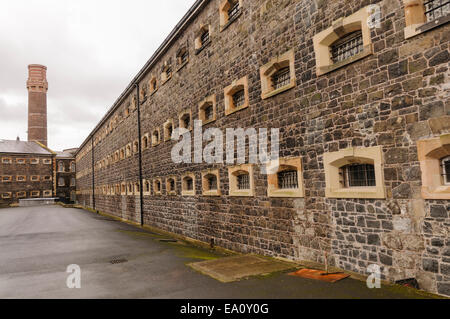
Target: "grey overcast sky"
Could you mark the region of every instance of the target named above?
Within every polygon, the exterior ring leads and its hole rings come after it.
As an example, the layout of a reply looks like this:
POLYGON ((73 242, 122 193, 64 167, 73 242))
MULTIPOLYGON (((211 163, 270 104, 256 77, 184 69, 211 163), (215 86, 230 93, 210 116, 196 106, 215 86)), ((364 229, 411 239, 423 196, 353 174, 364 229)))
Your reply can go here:
POLYGON ((0 139, 14 139, 18 136, 23 140, 27 140, 27 94, 26 85, 28 64, 42 64, 47 66, 47 77, 49 84, 47 99, 49 148, 60 150, 79 146, 145 63, 196 0, 91 0, 1 0, 0 5, 0 139))

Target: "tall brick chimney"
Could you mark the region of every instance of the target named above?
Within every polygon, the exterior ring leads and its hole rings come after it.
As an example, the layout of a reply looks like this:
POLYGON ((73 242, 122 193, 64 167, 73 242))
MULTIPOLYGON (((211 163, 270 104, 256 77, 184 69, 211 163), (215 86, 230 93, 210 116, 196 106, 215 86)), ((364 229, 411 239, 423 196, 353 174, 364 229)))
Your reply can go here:
POLYGON ((48 83, 46 77, 47 66, 32 64, 28 66, 29 76, 27 81, 28 97, 28 141, 37 141, 46 146, 47 146, 47 97, 48 83))

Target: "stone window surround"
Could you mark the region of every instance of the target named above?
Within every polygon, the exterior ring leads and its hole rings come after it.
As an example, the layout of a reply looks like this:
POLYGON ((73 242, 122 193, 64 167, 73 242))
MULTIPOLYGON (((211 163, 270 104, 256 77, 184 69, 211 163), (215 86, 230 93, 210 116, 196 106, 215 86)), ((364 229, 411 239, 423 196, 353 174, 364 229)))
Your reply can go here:
POLYGON ((450 200, 450 185, 445 185, 442 181, 442 177, 441 162, 443 158, 450 155, 450 134, 446 134, 434 138, 417 141, 417 145, 418 157, 422 174, 422 197, 425 199, 443 199, 450 200))
POLYGON ((228 11, 231 7, 231 1, 229 0, 223 0, 220 4, 219 10, 220 18, 220 31, 223 31, 228 28, 229 24, 230 25, 239 18, 242 14, 243 0, 238 0, 235 2, 239 2, 239 6, 240 10, 230 21, 228 14, 228 11))
POLYGON ((126 158, 131 157, 132 155, 132 143, 128 143, 126 146, 126 158))
POLYGON ((52 179, 52 177, 50 176, 43 176, 43 181, 51 181, 52 179))
POLYGON ((268 187, 267 190, 267 197, 284 198, 300 198, 304 197, 304 190, 302 172, 302 161, 301 157, 293 157, 291 158, 279 158, 278 168, 274 171, 274 162, 270 162, 266 164, 267 178, 268 187), (278 173, 282 171, 289 170, 293 170, 291 169, 297 170, 298 185, 298 189, 280 189, 278 185, 278 173))
POLYGON ((12 164, 12 160, 11 158, 3 157, 2 160, 2 164, 12 164))
POLYGON ((118 150, 116 150, 114 154, 114 163, 118 162, 120 159, 120 151, 118 150))
POLYGON ((177 180, 176 176, 173 175, 171 176, 166 177, 166 191, 168 195, 172 196, 176 196, 177 194, 177 184, 176 186, 177 180), (173 180, 174 182, 174 190, 171 190, 170 185, 170 180, 173 180))
POLYGON ((51 197, 52 195, 52 191, 50 190, 44 190, 43 193, 43 197, 51 197))
POLYGON ((8 175, 4 175, 2 176, 1 177, 1 182, 6 182, 4 183, 8 182, 12 182, 12 176, 8 175), (7 179, 8 180, 4 180, 5 176, 7 179))
POLYGON ((35 165, 39 164, 39 158, 31 158, 30 160, 30 164, 35 165))
POLYGON ((162 196, 162 190, 163 192, 162 188, 163 184, 162 182, 162 178, 154 178, 153 181, 153 189, 154 195, 160 196, 161 194, 162 196), (159 182, 160 188, 158 192, 157 188, 158 190, 156 183, 159 182))
POLYGON ((384 178, 384 168, 382 146, 376 146, 374 147, 354 147, 345 149, 335 152, 331 152, 323 154, 323 161, 326 183, 325 196, 329 198, 344 198, 353 199, 357 198, 368 199, 385 199, 386 197, 384 178), (356 164, 354 163, 366 164, 370 164, 374 165, 376 186, 364 187, 352 187, 344 188, 341 182, 340 171, 341 167, 350 164, 356 164))
POLYGON ((201 120, 203 125, 213 122, 216 120, 216 95, 214 94, 207 97, 202 101, 199 103, 198 108, 199 120, 201 120), (206 121, 205 108, 210 105, 212 105, 213 109, 213 116, 211 119, 207 120, 206 121))
POLYGON ((135 155, 139 153, 139 140, 137 139, 136 138, 133 142, 132 146, 133 154, 135 155))
POLYGON ((133 184, 134 195, 140 195, 140 185, 139 181, 135 182, 133 184))
POLYGON ((27 181, 27 177, 23 175, 20 175, 16 176, 16 181, 19 182, 25 182, 27 181), (20 177, 24 178, 22 179, 24 180, 19 180, 20 177))
POLYGON ((189 63, 189 48, 187 44, 182 46, 178 50, 176 54, 176 63, 177 65, 176 72, 180 71, 183 67, 189 63), (187 60, 183 62, 182 61, 182 56, 186 51, 187 53, 187 60))
POLYGON ((192 130, 193 126, 192 116, 192 112, 191 108, 187 108, 180 112, 178 117, 179 119, 179 126, 180 128, 184 128, 190 131, 192 130), (189 115, 189 119, 190 119, 189 123, 189 127, 185 128, 183 118, 185 115, 189 115))
POLYGON ((50 165, 52 161, 50 160, 52 159, 43 159, 43 164, 50 165))
POLYGON ((3 193, 2 194, 2 199, 11 199, 12 197, 12 193, 10 192, 5 192, 3 193))
POLYGON ((151 182, 149 180, 145 179, 143 179, 143 195, 146 196, 150 196, 151 194, 151 182), (146 191, 146 185, 148 185, 148 191, 146 191))
POLYGON ((157 78, 158 77, 154 76, 149 80, 149 94, 150 96, 154 94, 158 89, 158 83, 157 78), (154 82, 154 86, 153 84, 154 82))
POLYGON ((402 0, 404 5, 405 11, 405 22, 406 26, 404 30, 405 39, 408 39, 417 35, 425 32, 447 23, 450 19, 450 14, 445 17, 441 17, 433 21, 427 22, 426 11, 424 4, 424 0, 402 0))
POLYGON ((201 173, 202 179, 202 195, 205 196, 221 196, 220 185, 220 173, 219 169, 211 169, 204 171, 201 173), (209 190, 208 187, 208 183, 207 176, 209 176, 210 175, 215 175, 217 180, 217 189, 215 190, 209 190))
POLYGON ((182 187, 182 196, 195 196, 195 174, 193 173, 187 173, 183 175, 181 179, 182 187), (192 180, 193 184, 193 188, 192 190, 188 190, 186 189, 185 180, 186 177, 190 177, 192 180))
POLYGON ((126 152, 125 147, 123 147, 120 149, 120 153, 119 160, 122 160, 126 158, 126 152))
POLYGON ((154 147, 160 144, 161 142, 161 135, 160 128, 158 127, 154 129, 152 135, 151 141, 152 143, 152 147, 154 147), (155 140, 155 135, 156 131, 158 134, 158 140, 155 140))
POLYGON ((371 12, 370 11, 370 6, 362 8, 356 12, 344 18, 340 18, 334 21, 330 27, 317 34, 313 37, 313 41, 316 60, 316 69, 317 77, 333 71, 363 58, 373 53, 372 41, 371 36, 371 31, 368 23, 371 12), (363 51, 352 57, 334 64, 331 58, 330 46, 338 40, 348 34, 360 30, 361 29, 363 41, 363 51))
POLYGON ((16 192, 16 198, 25 198, 26 196, 26 191, 19 191, 21 192, 16 192))
POLYGON ((171 66, 172 68, 171 61, 165 61, 163 66, 161 70, 162 70, 161 75, 161 85, 163 85, 169 81, 172 77, 173 73, 173 68, 169 75, 167 75, 167 71, 171 66))
POLYGON ((30 194, 31 197, 39 197, 40 195, 40 191, 31 191, 30 194))
POLYGON ((164 142, 170 141, 171 140, 171 136, 169 136, 168 129, 169 125, 171 125, 172 129, 172 135, 175 128, 174 127, 174 123, 173 119, 168 119, 164 124, 163 126, 164 130, 164 142))
POLYGON ((197 32, 196 33, 194 42, 195 54, 198 54, 211 43, 211 26, 208 24, 204 24, 200 25, 197 32), (202 43, 201 38, 203 34, 206 31, 210 32, 209 33, 209 39, 206 43, 202 43))
POLYGON ((17 158, 16 160, 16 164, 22 165, 26 164, 26 159, 24 158, 17 158))
POLYGON ((150 140, 149 133, 147 133, 143 135, 142 140, 142 150, 148 149, 150 146, 150 140), (147 146, 145 146, 145 139, 147 139, 147 146))
POLYGON ((130 181, 126 183, 127 189, 126 195, 129 196, 135 195, 134 194, 134 183, 130 181))
POLYGON ((233 81, 231 84, 224 89, 224 97, 225 111, 225 115, 229 115, 239 111, 243 109, 248 108, 249 104, 248 77, 244 75, 241 79, 233 81), (244 91, 245 100, 244 104, 238 107, 235 107, 233 101, 233 95, 237 92, 243 89, 244 91))
POLYGON ((253 171, 253 164, 242 164, 234 166, 228 168, 229 188, 229 196, 244 197, 253 197, 255 194, 254 178, 253 171), (250 189, 238 189, 238 183, 237 176, 242 174, 249 174, 250 189))
POLYGON ((295 59, 294 48, 288 51, 271 59, 271 60, 260 68, 261 88, 261 98, 266 99, 286 91, 296 86, 295 67, 295 59), (277 89, 274 89, 272 85, 272 76, 279 70, 286 67, 289 67, 290 73, 290 83, 284 86, 277 89))
POLYGON ((120 189, 121 193, 119 193, 123 196, 127 195, 127 183, 125 182, 123 182, 119 185, 121 185, 120 189))
POLYGON ((30 181, 34 182, 39 181, 40 181, 40 176, 38 175, 33 175, 30 177, 30 181))

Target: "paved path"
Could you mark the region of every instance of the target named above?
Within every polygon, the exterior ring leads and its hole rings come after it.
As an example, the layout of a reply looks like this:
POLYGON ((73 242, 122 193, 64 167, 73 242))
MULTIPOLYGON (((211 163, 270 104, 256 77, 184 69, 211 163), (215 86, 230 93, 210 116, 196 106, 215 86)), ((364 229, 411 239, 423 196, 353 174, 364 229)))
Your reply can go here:
POLYGON ((223 284, 209 277, 196 272, 184 264, 217 257, 208 251, 184 244, 164 243, 159 241, 159 235, 85 211, 77 209, 68 209, 57 206, 48 207, 16 208, 0 209, 0 298, 420 298, 424 295, 402 288, 389 286, 373 290, 368 289, 364 282, 348 279, 332 284, 278 274, 264 278, 254 278, 238 282, 223 284), (81 267, 81 289, 70 289, 66 287, 67 265, 76 264, 81 267), (112 265, 111 260, 124 258, 129 261, 112 265))

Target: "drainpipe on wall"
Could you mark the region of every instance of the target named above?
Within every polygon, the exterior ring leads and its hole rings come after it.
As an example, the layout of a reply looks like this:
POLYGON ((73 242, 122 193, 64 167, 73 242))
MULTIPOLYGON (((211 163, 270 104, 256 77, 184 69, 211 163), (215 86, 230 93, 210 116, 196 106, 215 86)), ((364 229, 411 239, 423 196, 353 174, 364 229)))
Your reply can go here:
POLYGON ((95 209, 95 172, 94 153, 94 144, 93 135, 91 138, 91 145, 92 163, 92 207, 94 211, 95 209))
POLYGON ((140 210, 141 226, 145 225, 144 224, 143 198, 143 188, 142 167, 142 147, 141 142, 142 144, 141 129, 140 108, 139 84, 135 82, 136 92, 137 116, 138 126, 138 154, 139 172, 139 177, 140 199, 140 210))

